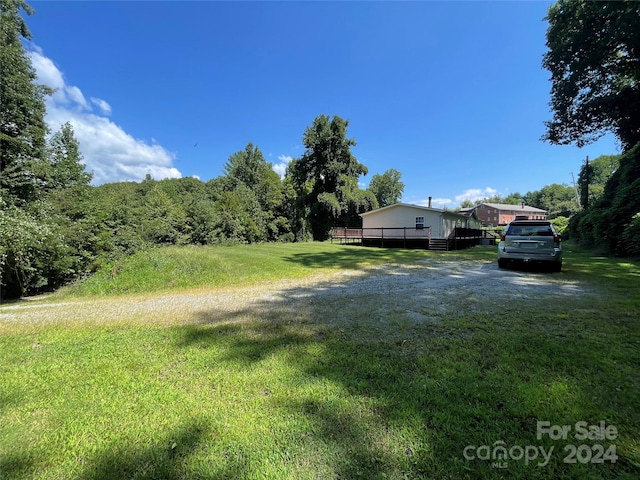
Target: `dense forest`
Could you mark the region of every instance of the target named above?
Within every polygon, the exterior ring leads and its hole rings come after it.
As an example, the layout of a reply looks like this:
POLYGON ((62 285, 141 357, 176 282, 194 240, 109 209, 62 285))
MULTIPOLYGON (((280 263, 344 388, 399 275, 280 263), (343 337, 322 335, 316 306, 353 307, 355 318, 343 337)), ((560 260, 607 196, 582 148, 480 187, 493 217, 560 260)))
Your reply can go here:
MULTIPOLYGON (((350 152, 356 141, 347 135, 348 121, 336 116, 318 115, 302 134, 304 155, 291 161, 283 179, 275 172, 258 147, 250 143, 228 157, 223 175, 205 182, 195 178, 155 180, 149 176, 141 182, 124 182, 92 186, 71 124, 65 124, 56 132, 49 132, 44 119, 47 88, 36 84, 36 76, 22 42, 31 36, 22 14, 33 12, 25 0, 0 0, 0 59, 1 70, 0 95, 0 300, 52 289, 88 275, 128 254, 157 245, 222 245, 232 243, 325 240, 332 226, 359 226, 359 213, 400 201, 404 189, 400 172, 394 169, 373 176, 367 189, 359 188, 358 179, 369 172, 350 152)), ((551 184, 538 191, 484 199, 488 201, 526 204, 547 210, 559 225, 569 225, 567 234, 579 241, 606 246, 613 254, 640 255, 640 155, 638 142, 640 18, 637 4, 626 2, 607 6, 577 2, 559 2, 549 9, 548 52, 543 63, 553 73, 552 106, 556 118, 548 124, 547 140, 553 143, 589 142, 601 131, 614 131, 624 148, 622 156, 606 156, 585 163, 579 175, 578 188, 564 184, 551 184), (594 44, 604 36, 622 33, 605 47, 586 43, 595 66, 608 61, 622 63, 613 81, 603 72, 601 82, 612 81, 615 85, 597 86, 610 95, 615 87, 626 100, 611 103, 609 119, 593 118, 594 107, 585 106, 585 112, 567 112, 590 100, 582 93, 589 88, 580 77, 581 72, 591 79, 594 68, 573 64, 561 55, 576 35, 574 23, 584 24, 590 18, 594 44), (601 9, 606 10, 604 26, 597 24, 601 9), (562 82, 572 82, 580 88, 561 87, 562 82), (571 92, 583 97, 571 100, 571 92)))

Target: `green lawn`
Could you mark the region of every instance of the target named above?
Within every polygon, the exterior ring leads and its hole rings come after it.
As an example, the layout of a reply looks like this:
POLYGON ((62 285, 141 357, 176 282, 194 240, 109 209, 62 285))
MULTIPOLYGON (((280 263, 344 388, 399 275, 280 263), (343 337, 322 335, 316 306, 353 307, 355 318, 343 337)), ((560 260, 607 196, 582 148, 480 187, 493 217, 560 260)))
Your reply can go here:
MULTIPOLYGON (((0 479, 204 478, 208 479, 395 478, 475 479, 480 478, 637 479, 640 475, 640 265, 632 262, 596 256, 569 246, 561 278, 585 283, 597 293, 582 297, 567 296, 554 305, 532 302, 505 306, 496 314, 461 310, 439 322, 413 327, 401 341, 397 335, 360 338, 358 321, 342 324, 328 321, 333 307, 311 298, 293 313, 275 304, 272 314, 244 312, 241 318, 217 318, 215 312, 203 312, 199 323, 158 324, 154 319, 105 325, 79 322, 54 325, 2 324, 0 339, 0 479), (576 421, 616 427, 616 438, 575 440, 576 421), (537 422, 572 426, 567 440, 536 437, 537 422), (504 465, 483 457, 503 444, 512 456, 504 465), (550 460, 517 458, 520 452, 554 448, 550 460), (575 463, 564 463, 569 443, 579 448, 575 463), (598 444, 607 455, 598 458, 598 444)), ((142 253, 59 295, 66 301, 78 296, 159 292, 246 285, 286 277, 297 278, 328 270, 361 268, 388 263, 410 263, 436 255, 453 260, 495 261, 495 249, 478 247, 462 252, 435 253, 416 250, 388 250, 321 243, 203 248, 171 248, 142 253)), ((389 330, 404 328, 389 319, 389 330)))
POLYGON ((280 278, 302 278, 318 272, 360 268, 392 262, 410 262, 424 258, 435 253, 422 250, 411 250, 366 248, 328 243, 315 242, 311 243, 267 243, 255 245, 239 245, 227 247, 171 247, 147 250, 119 261, 100 271, 88 280, 66 288, 57 294, 57 298, 85 296, 107 296, 125 294, 174 291, 178 289, 190 289, 235 286, 244 286, 280 278))

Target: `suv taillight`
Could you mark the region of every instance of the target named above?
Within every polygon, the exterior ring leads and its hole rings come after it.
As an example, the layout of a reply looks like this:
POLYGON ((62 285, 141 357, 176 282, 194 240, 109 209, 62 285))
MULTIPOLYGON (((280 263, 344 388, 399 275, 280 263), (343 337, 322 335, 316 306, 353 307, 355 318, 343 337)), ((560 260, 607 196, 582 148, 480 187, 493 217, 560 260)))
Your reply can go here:
POLYGON ((504 242, 506 238, 504 232, 500 237, 500 241, 504 242))
POLYGON ((561 239, 559 235, 558 234, 554 234, 554 243, 560 243, 561 239))

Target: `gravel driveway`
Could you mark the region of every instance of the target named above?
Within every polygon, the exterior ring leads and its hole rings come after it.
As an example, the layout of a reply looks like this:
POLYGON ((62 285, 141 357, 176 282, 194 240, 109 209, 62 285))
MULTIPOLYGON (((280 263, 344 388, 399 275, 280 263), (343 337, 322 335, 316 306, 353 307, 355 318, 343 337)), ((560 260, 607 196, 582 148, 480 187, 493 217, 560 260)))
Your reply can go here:
POLYGON ((166 323, 179 323, 199 321, 239 321, 250 316, 268 318, 276 315, 327 323, 363 321, 370 323, 389 321, 408 323, 432 322, 440 320, 444 315, 455 315, 464 312, 492 313, 509 307, 516 302, 544 299, 544 304, 551 305, 556 297, 579 296, 589 293, 589 287, 565 279, 563 274, 499 269, 495 262, 453 261, 430 258, 413 265, 386 265, 365 269, 321 274, 302 279, 285 279, 249 287, 218 290, 125 297, 87 301, 80 300, 60 303, 32 302, 28 301, 0 307, 0 323, 42 324, 67 321, 75 323, 132 321, 136 319, 166 323))

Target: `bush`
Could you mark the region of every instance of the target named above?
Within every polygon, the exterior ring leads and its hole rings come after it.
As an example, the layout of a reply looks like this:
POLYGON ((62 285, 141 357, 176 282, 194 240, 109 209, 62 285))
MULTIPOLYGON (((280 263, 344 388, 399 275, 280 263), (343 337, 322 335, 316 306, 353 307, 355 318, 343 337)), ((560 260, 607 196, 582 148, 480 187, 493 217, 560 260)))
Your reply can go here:
POLYGON ((633 257, 640 258, 640 212, 633 217, 631 222, 627 225, 622 233, 621 240, 627 250, 627 254, 633 257))
POLYGON ((0 211, 0 280, 1 298, 18 298, 23 295, 53 288, 59 286, 72 268, 69 255, 69 247, 65 244, 63 236, 55 224, 44 221, 21 209, 11 207, 0 211))
POLYGON ((566 238, 565 233, 567 230, 568 224, 570 219, 564 216, 559 216, 557 217, 556 217, 550 221, 558 233, 566 238))
POLYGON ((568 230, 571 237, 577 241, 595 246, 603 246, 611 253, 622 256, 638 256, 639 243, 637 218, 640 213, 640 143, 620 157, 620 166, 607 182, 602 197, 599 202, 588 209, 575 215, 570 219, 568 230))

